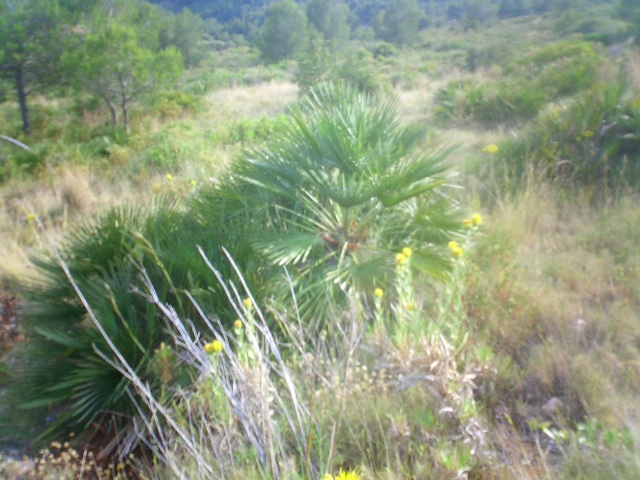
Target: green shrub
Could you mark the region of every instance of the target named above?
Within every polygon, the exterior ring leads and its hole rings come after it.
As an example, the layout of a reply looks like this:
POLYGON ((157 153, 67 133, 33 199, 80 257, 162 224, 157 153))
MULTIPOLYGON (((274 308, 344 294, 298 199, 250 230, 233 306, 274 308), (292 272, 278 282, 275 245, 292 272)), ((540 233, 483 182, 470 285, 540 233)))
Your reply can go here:
POLYGON ((592 44, 585 42, 570 42, 557 44, 516 60, 505 69, 505 74, 501 79, 480 83, 474 83, 469 80, 452 82, 440 89, 436 96, 436 118, 440 121, 477 122, 485 126, 491 127, 510 122, 521 122, 533 118, 545 104, 551 101, 583 91, 593 86, 598 79, 601 66, 605 60, 594 49, 592 44))
POLYGON ((587 91, 575 98, 550 104, 522 133, 500 144, 501 157, 509 159, 509 166, 514 179, 521 178, 528 166, 530 159, 534 159, 547 173, 548 177, 573 186, 588 184, 603 188, 622 183, 635 185, 640 177, 640 157, 638 153, 640 146, 640 99, 628 92, 619 81, 587 91))
MULTIPOLYGON (((227 328, 237 316, 199 252, 197 246, 227 280, 234 280, 234 270, 221 258, 224 246, 235 260, 252 292, 259 297, 290 298, 289 285, 282 273, 285 266, 300 300, 298 309, 311 328, 330 328, 333 318, 328 305, 346 301, 353 292, 369 292, 395 271, 395 254, 407 246, 413 248, 412 267, 441 277, 451 264, 444 245, 462 227, 456 213, 457 207, 441 189, 448 183, 444 161, 448 151, 419 152, 417 148, 426 130, 400 125, 396 104, 352 89, 326 85, 313 91, 292 110, 292 121, 274 120, 275 131, 260 130, 260 122, 253 131, 269 137, 264 145, 245 152, 218 185, 206 185, 185 206, 166 199, 145 208, 116 209, 70 233, 59 253, 102 328, 135 371, 154 388, 163 388, 154 354, 168 338, 163 316, 140 292, 147 292, 147 281, 153 285, 161 304, 171 303, 183 318, 199 318, 186 292, 191 294, 208 315, 216 315, 227 328)), ((98 351, 110 357, 110 349, 54 255, 34 260, 36 278, 23 284, 23 295, 27 303, 23 320, 26 342, 21 349, 15 389, 23 394, 23 408, 55 407, 59 413, 44 434, 59 435, 71 431, 90 433, 96 424, 104 436, 130 434, 138 400, 127 392, 128 382, 98 351)))
MULTIPOLYGON (((93 422, 119 428, 136 412, 125 390, 126 385, 117 371, 96 355, 93 346, 108 354, 109 350, 98 332, 88 321, 84 307, 54 257, 34 260, 41 276, 27 285, 23 293, 27 303, 23 325, 27 341, 20 353, 21 363, 14 387, 23 394, 22 408, 29 409, 65 404, 69 407, 48 426, 49 433, 88 432, 93 422), (111 425, 109 412, 119 411, 122 416, 111 425)), ((106 330, 131 364, 139 367, 162 333, 162 320, 151 315, 143 299, 130 296, 130 289, 136 273, 126 258, 136 250, 136 234, 155 221, 155 209, 150 209, 148 214, 131 210, 114 210, 104 217, 77 230, 67 240, 61 252, 68 263, 70 271, 106 330)))
POLYGON ((223 145, 228 145, 239 144, 246 146, 261 142, 266 140, 272 136, 278 136, 280 132, 286 125, 289 119, 284 115, 280 115, 272 119, 270 118, 245 118, 231 122, 230 124, 220 129, 216 133, 216 141, 223 145))
POLYGON ((192 93, 188 93, 181 91, 169 91, 157 96, 151 109, 159 114, 163 118, 176 118, 183 114, 197 112, 200 106, 199 98, 192 93))
POLYGON ((382 57, 387 58, 385 57, 390 57, 397 56, 399 52, 397 48, 393 44, 385 42, 378 42, 373 48, 371 52, 376 59, 382 57))
MULTIPOLYGON (((325 298, 341 299, 350 291, 372 291, 376 281, 382 281, 394 268, 394 255, 405 246, 411 245, 416 251, 415 264, 438 275, 449 263, 438 249, 461 225, 455 218, 455 206, 440 191, 446 172, 444 161, 448 151, 419 152, 417 148, 426 131, 421 127, 403 127, 399 121, 396 104, 350 87, 340 88, 325 84, 314 89, 292 111, 292 120, 284 125, 279 134, 263 145, 248 151, 233 167, 229 178, 198 206, 198 216, 206 219, 206 211, 229 204, 233 221, 230 229, 241 228, 238 238, 246 239, 256 255, 267 260, 275 269, 286 265, 302 300, 301 310, 321 324, 326 321, 325 298)), ((282 284, 283 291, 288 293, 288 286, 282 284)))
POLYGON ((561 97, 569 95, 586 89, 594 85, 598 78, 599 68, 604 62, 604 58, 597 53, 592 43, 579 41, 581 42, 562 42, 540 50, 531 55, 524 57, 512 65, 511 71, 523 74, 530 78, 535 79, 536 84, 546 92, 548 101, 561 97))
MULTIPOLYGON (((214 264, 221 252, 211 245, 227 243, 214 232, 204 231, 189 217, 183 216, 177 203, 167 198, 159 200, 146 208, 119 208, 73 231, 61 248, 60 255, 98 322, 126 360, 153 389, 164 387, 161 371, 153 367, 154 353, 167 338, 165 319, 141 292, 148 292, 141 268, 162 300, 173 304, 181 315, 197 318, 185 291, 189 291, 208 311, 220 313, 225 309, 217 298, 215 278, 200 257, 195 245, 200 245, 214 264)), ((84 306, 55 256, 45 256, 33 260, 40 275, 24 284, 22 295, 27 304, 22 325, 27 340, 18 353, 18 364, 12 388, 21 395, 21 408, 37 412, 46 407, 55 411, 39 438, 61 438, 65 433, 76 432, 81 440, 94 433, 96 428, 106 437, 131 435, 132 419, 137 415, 136 398, 129 395, 127 382, 116 368, 97 353, 102 352, 109 359, 112 355, 111 348, 88 316, 84 306)))
POLYGON ((439 90, 436 96, 435 118, 442 123, 453 121, 460 123, 473 121, 488 127, 492 127, 511 121, 522 121, 533 117, 545 102, 545 95, 542 90, 521 79, 514 79, 508 78, 502 81, 494 83, 474 84, 469 81, 460 82, 454 81, 439 90))
POLYGON ((342 82, 362 92, 373 93, 380 89, 380 84, 374 72, 374 61, 369 52, 365 50, 361 50, 357 52, 353 52, 346 56, 342 62, 336 67, 331 77, 334 82, 342 82))
POLYGON ((41 144, 31 151, 24 150, 17 146, 11 144, 1 139, 2 147, 0 151, 0 183, 6 182, 12 179, 17 179, 31 176, 42 170, 45 166, 45 161, 51 145, 47 142, 41 144))

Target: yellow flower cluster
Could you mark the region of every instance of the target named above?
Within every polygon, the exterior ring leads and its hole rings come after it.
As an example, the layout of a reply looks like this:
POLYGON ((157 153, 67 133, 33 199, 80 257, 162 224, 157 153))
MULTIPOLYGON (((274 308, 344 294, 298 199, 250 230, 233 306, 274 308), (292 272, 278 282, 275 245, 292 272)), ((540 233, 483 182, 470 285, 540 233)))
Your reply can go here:
POLYGON ((219 340, 215 340, 206 344, 205 343, 204 349, 207 354, 213 354, 221 352, 223 349, 223 345, 219 340))
POLYGON ((401 252, 397 254, 395 258, 397 263, 401 265, 405 263, 409 257, 411 257, 413 252, 411 248, 407 247, 404 247, 401 252))
POLYGON ((166 175, 167 182, 168 180, 169 182, 173 180, 173 175, 169 173, 169 174, 166 175))
POLYGON ((338 475, 334 476, 330 474, 325 474, 322 480, 361 480, 360 476, 357 472, 353 471, 344 471, 341 469, 338 475))
POLYGON ((375 297, 380 298, 381 298, 384 296, 384 292, 383 289, 379 288, 376 288, 374 291, 374 293, 375 297))
POLYGON ((243 324, 241 320, 240 319, 236 319, 233 325, 235 329, 241 329, 243 328, 243 324))
POLYGON ((499 148, 497 145, 493 144, 490 144, 483 147, 482 151, 486 153, 493 154, 495 154, 499 152, 499 148))
POLYGON ((482 217, 480 214, 476 213, 469 218, 464 219, 462 223, 463 223, 463 225, 468 227, 479 226, 482 222, 482 217))
POLYGON ((454 258, 459 258, 463 256, 464 251, 456 241, 450 241, 448 244, 449 249, 451 252, 454 258))
POLYGON ((251 309, 253 304, 251 299, 250 298, 246 298, 241 301, 246 309, 249 310, 251 309))
POLYGON ((29 214, 25 216, 25 222, 30 223, 34 222, 35 220, 35 215, 36 214, 30 213, 29 214))

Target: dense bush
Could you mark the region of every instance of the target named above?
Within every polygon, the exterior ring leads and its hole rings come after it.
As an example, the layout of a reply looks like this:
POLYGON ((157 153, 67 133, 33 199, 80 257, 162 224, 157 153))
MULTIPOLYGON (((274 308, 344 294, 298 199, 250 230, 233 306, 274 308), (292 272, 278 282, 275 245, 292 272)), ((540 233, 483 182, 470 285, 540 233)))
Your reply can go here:
POLYGON ((238 143, 244 146, 251 145, 255 143, 263 142, 272 136, 277 136, 285 127, 288 122, 288 118, 283 114, 273 119, 265 118, 258 119, 246 118, 234 121, 225 128, 219 129, 216 133, 216 141, 225 145, 238 143))
POLYGON ((636 184, 640 178, 640 98, 627 90, 622 82, 613 82, 587 91, 574 98, 550 104, 519 134, 500 144, 500 155, 507 160, 501 168, 509 170, 508 178, 521 179, 533 162, 544 169, 548 177, 570 186, 589 185, 598 187, 597 191, 615 184, 636 184))
POLYGON ((510 122, 521 122, 533 118, 544 105, 550 101, 577 93, 594 85, 598 79, 599 69, 603 59, 590 44, 583 41, 557 44, 516 60, 506 67, 502 78, 482 83, 477 83, 470 80, 452 82, 440 89, 436 98, 436 117, 442 122, 452 121, 459 122, 474 122, 490 127, 510 122))
POLYGON ((117 209, 73 232, 56 255, 34 261, 38 276, 23 285, 27 302, 23 322, 27 342, 22 349, 15 389, 24 394, 24 408, 55 407, 59 412, 45 433, 57 435, 72 430, 90 432, 97 427, 102 435, 131 433, 131 419, 136 413, 136 397, 128 395, 127 382, 99 352, 112 357, 108 346, 59 263, 64 261, 97 320, 126 360, 151 387, 162 384, 150 363, 162 341, 168 341, 162 313, 153 309, 144 294, 150 281, 162 302, 170 302, 182 317, 195 318, 195 312, 186 292, 190 292, 207 314, 220 317, 223 325, 230 326, 236 316, 197 249, 231 281, 234 276, 220 249, 226 247, 237 263, 254 294, 279 299, 289 295, 289 287, 282 274, 285 266, 298 294, 301 317, 313 323, 311 328, 330 328, 332 317, 327 305, 344 302, 354 292, 372 292, 395 270, 395 253, 410 245, 413 250, 412 266, 440 277, 450 264, 445 244, 462 226, 456 215, 456 205, 442 189, 447 180, 445 160, 448 151, 425 153, 418 151, 425 129, 401 125, 395 103, 351 89, 326 85, 314 90, 293 109, 290 122, 283 123, 264 145, 245 152, 219 184, 205 186, 186 207, 165 199, 145 209, 117 209))

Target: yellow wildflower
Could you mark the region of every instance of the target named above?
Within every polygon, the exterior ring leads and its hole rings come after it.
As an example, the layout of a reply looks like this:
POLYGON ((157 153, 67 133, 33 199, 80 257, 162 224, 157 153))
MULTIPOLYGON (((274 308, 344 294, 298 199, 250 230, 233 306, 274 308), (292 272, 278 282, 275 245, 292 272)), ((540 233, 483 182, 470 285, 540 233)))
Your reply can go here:
POLYGON ((378 298, 382 298, 384 295, 384 291, 380 288, 376 288, 374 291, 374 295, 378 298))
POLYGON ((480 214, 476 213, 472 215, 471 220, 472 224, 476 226, 480 225, 482 221, 482 217, 480 214))
POLYGON ((167 174, 166 177, 167 181, 172 181, 173 179, 173 178, 172 174, 167 174))
POLYGON ((31 213, 30 212, 27 216, 26 214, 25 220, 27 223, 31 223, 31 222, 35 221, 35 214, 31 213))
POLYGON ((486 153, 493 154, 495 154, 499 152, 499 147, 495 144, 490 144, 483 147, 482 151, 486 153))
POLYGON ((396 258, 396 262, 399 264, 403 264, 406 262, 407 258, 405 254, 403 253, 398 253, 395 258, 396 258))
POLYGON ((353 471, 344 471, 341 469, 339 473, 335 478, 334 480, 361 480, 360 476, 357 472, 353 471))
POLYGON ((407 258, 411 257, 412 253, 412 249, 408 247, 406 247, 402 249, 402 254, 404 254, 407 258))
POLYGON ((451 249, 452 254, 454 257, 455 258, 459 258, 463 256, 464 251, 461 247, 457 246, 456 247, 451 249))
POLYGON ((223 344, 218 340, 215 340, 204 345, 205 353, 212 354, 221 352, 223 348, 223 344))
POLYGON ((236 319, 234 322, 234 328, 239 329, 243 328, 243 324, 241 320, 240 319, 236 319))
POLYGON ((194 187, 198 184, 197 183, 196 180, 191 180, 191 186, 194 187))
POLYGON ((448 243, 448 248, 452 251, 456 248, 460 247, 457 241, 451 241, 449 242, 448 243))
POLYGON ((251 309, 252 305, 252 301, 250 298, 246 298, 242 300, 242 302, 244 306, 247 310, 251 309))

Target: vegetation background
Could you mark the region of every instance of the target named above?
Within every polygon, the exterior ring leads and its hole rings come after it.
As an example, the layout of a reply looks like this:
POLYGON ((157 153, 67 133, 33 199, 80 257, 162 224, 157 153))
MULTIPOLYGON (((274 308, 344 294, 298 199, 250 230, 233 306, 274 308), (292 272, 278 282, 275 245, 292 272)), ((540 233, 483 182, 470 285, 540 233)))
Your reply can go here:
POLYGON ((640 146, 640 7, 635 0, 499 0, 365 0, 251 1, 1 0, 0 11, 0 475, 5 478, 285 478, 298 479, 501 478, 640 479, 640 428, 637 398, 640 391, 640 241, 638 197, 640 146))

